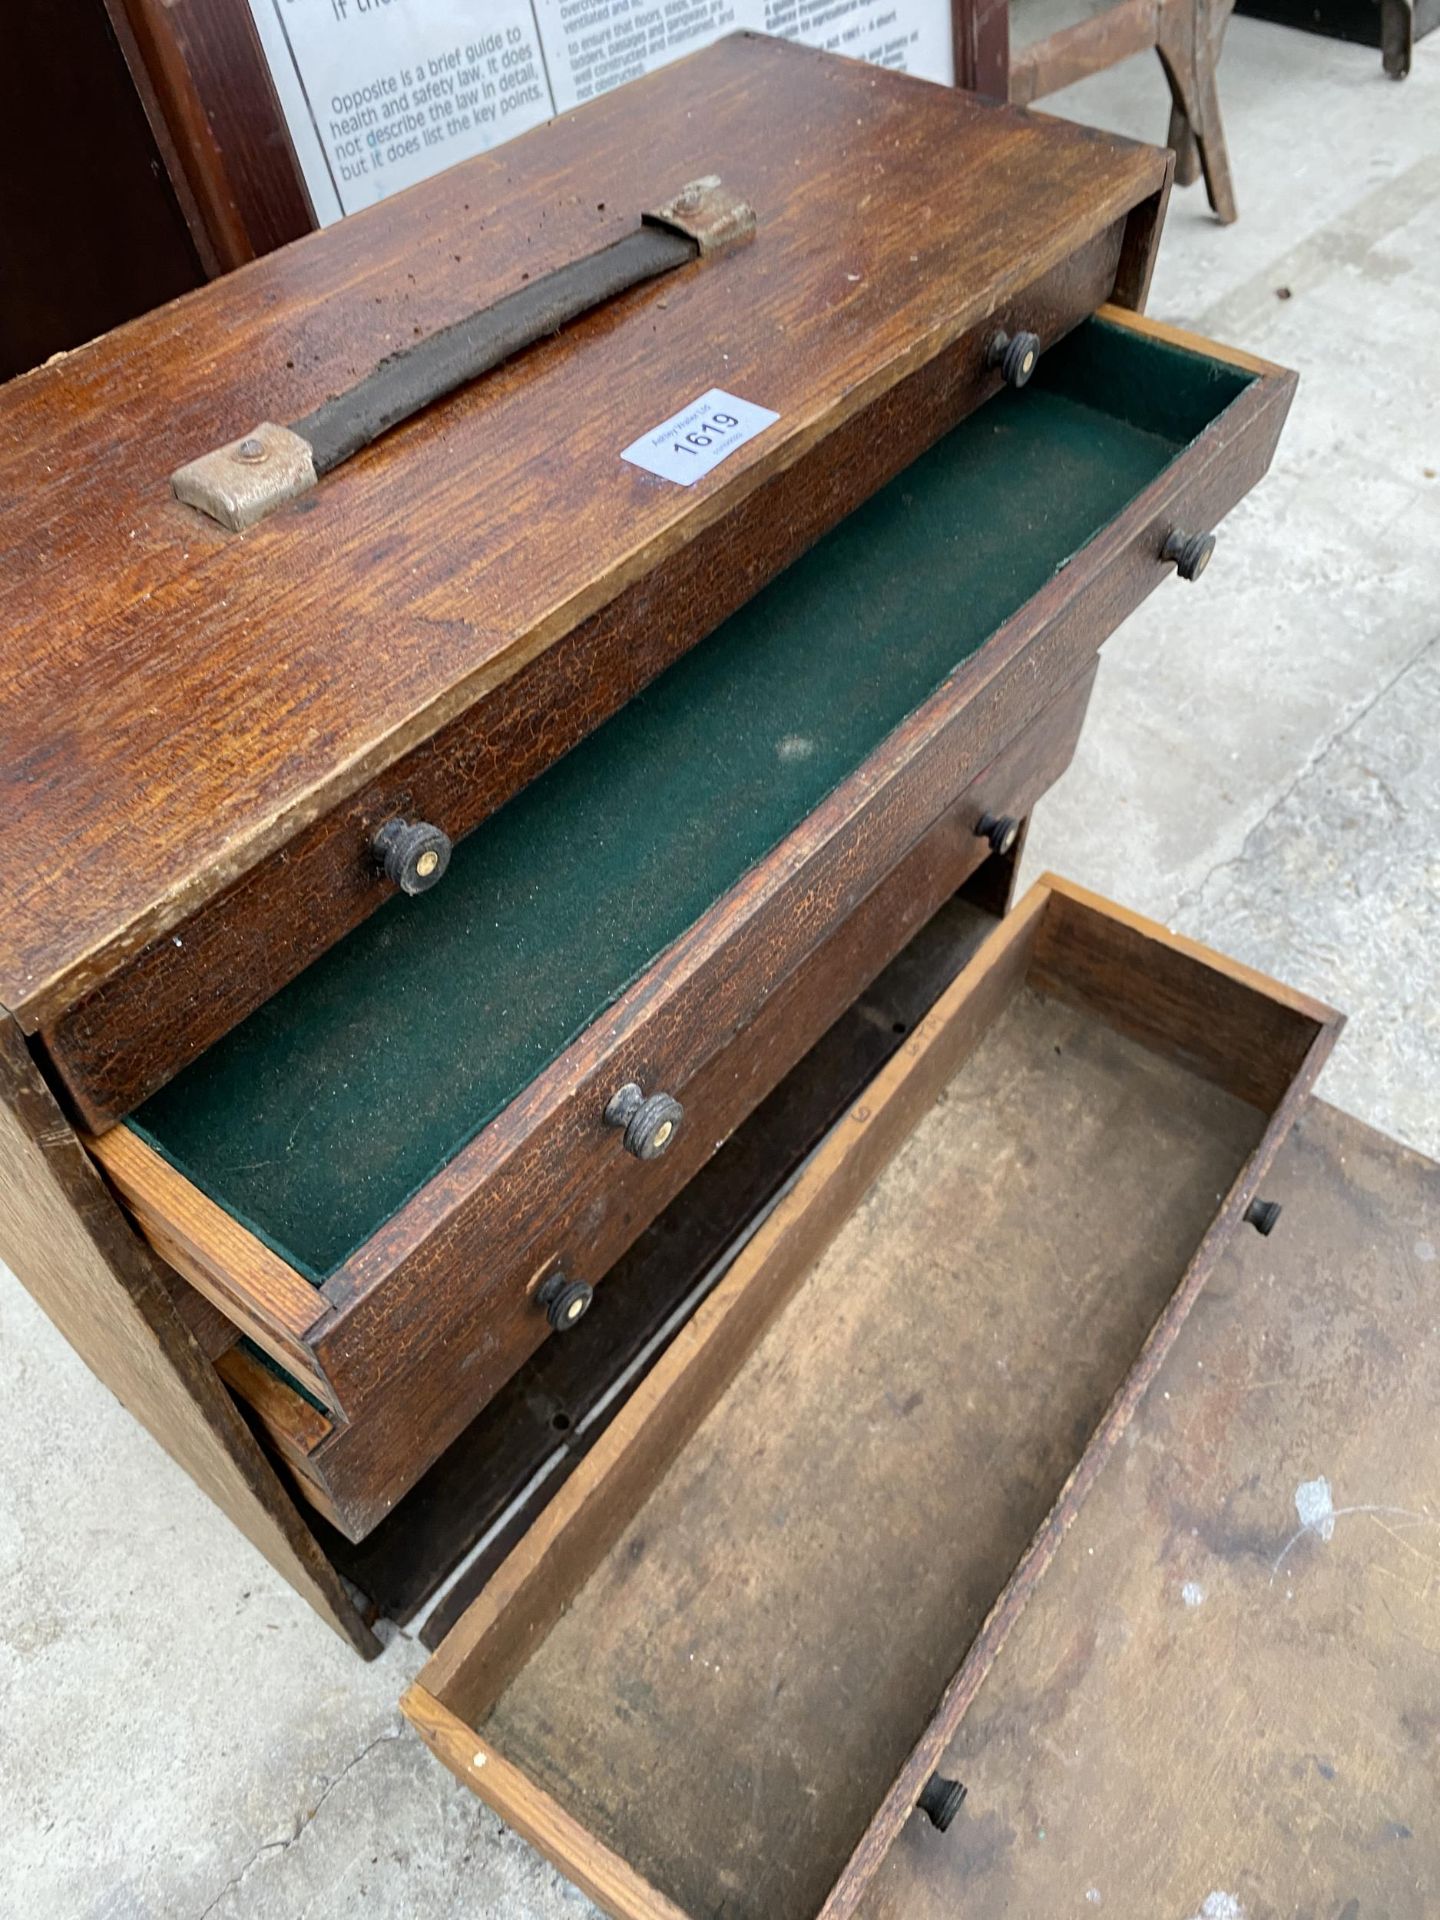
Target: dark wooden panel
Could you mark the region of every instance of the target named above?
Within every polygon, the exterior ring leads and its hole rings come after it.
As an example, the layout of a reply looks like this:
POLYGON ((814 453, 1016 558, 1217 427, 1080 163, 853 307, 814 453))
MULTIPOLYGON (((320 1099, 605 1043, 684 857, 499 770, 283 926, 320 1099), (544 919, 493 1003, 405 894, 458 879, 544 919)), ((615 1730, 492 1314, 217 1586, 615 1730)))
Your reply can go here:
POLYGON ((3 236, 4 271, 0 281, 0 380, 8 379, 198 285, 203 277, 199 259, 101 0, 17 0, 0 22, 0 121, 6 129, 6 152, 0 171, 0 232, 3 236))
POLYGON ((950 0, 956 86, 995 100, 1007 100, 1011 62, 1009 22, 1009 0, 950 0))
POLYGON ((231 270, 314 229, 315 220, 248 6, 229 0, 105 0, 115 18, 129 30, 142 72, 136 72, 153 116, 163 125, 170 165, 180 174, 201 243, 212 252, 216 270, 231 270))
MULTIPOLYGON (((1384 46, 1383 25, 1386 9, 1369 0, 1238 0, 1237 11, 1244 16, 1271 21, 1290 28, 1374 47, 1384 46)), ((1413 0, 1413 37, 1416 41, 1440 28, 1440 0, 1413 0)), ((1393 77, 1403 77, 1405 67, 1393 77)))
POLYGON ((827 437, 1156 192, 1167 166, 1160 153, 791 45, 738 35, 255 263, 0 395, 0 479, 10 620, 0 656, 5 894, 0 922, 0 996, 29 1030, 42 1025, 642 578, 787 465, 823 461, 827 437), (295 419, 367 371, 388 351, 633 228, 642 208, 700 172, 719 171, 757 207, 756 244, 625 297, 403 428, 242 537, 227 534, 169 496, 168 475, 181 462, 266 418, 295 419), (692 489, 667 486, 618 459, 635 435, 719 381, 779 412, 781 422, 692 489))

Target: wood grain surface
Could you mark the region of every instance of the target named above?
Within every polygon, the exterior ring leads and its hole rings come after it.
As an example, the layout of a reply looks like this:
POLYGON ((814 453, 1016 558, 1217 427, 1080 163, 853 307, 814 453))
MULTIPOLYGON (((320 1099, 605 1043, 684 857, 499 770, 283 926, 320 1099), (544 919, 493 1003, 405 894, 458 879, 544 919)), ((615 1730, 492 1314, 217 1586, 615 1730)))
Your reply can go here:
POLYGON ((425 818, 459 840, 597 726, 959 421, 998 381, 984 364, 985 342, 994 326, 1025 327, 1050 343, 1100 302, 1134 255, 1148 265, 1159 233, 1141 212, 1080 246, 1058 266, 1013 293, 995 314, 828 435, 822 451, 783 468, 477 704, 462 712, 185 919, 179 938, 165 931, 40 1032, 46 1054, 91 1130, 102 1130, 135 1107, 388 899, 394 890, 363 852, 378 823, 397 815, 425 818))
MULTIPOLYGON (((324 1399, 353 1417, 327 1441, 329 1510, 356 1536, 377 1520, 539 1342, 544 1328, 526 1295, 556 1264, 596 1281, 694 1168, 694 1142, 723 1137, 844 1004, 837 991, 777 1000, 777 989, 817 947, 841 938, 848 916, 952 800, 969 766, 984 762, 1073 678, 1100 639, 1169 571, 1159 554, 1173 525, 1212 526, 1268 465, 1294 386, 1293 376, 1241 358, 1257 376, 1181 456, 1014 616, 813 815, 663 955, 619 1001, 324 1284, 327 1314, 305 1335, 324 1399), (703 1136, 691 1129, 674 1154, 652 1164, 625 1162, 599 1118, 609 1091, 628 1078, 691 1095, 715 1123, 703 1136), (726 1052, 766 1005, 767 1041, 726 1052), (733 1073, 742 1053, 774 1076, 733 1073)), ((1063 761, 1010 776, 1002 753, 995 788, 976 788, 977 807, 1024 815, 1063 761)), ((218 1301, 217 1263, 198 1242, 207 1212, 190 1207, 165 1242, 197 1285, 218 1301)), ((164 1217, 163 1199, 130 1185, 148 1216, 164 1217)), ((1226 362, 1225 352, 1167 334, 1163 340, 1226 362)), ((228 1280, 243 1287, 245 1262, 228 1280)))
POLYGON ((0 59, 0 118, 8 131, 6 164, 0 179, 0 218, 5 250, 3 296, 0 300, 0 380, 7 380, 199 284, 204 275, 146 115, 129 81, 124 54, 99 3, 63 7, 7 7, 3 19, 3 55, 0 59))
POLYGON ((1440 1837, 1434 1814, 1440 1755, 1440 1666, 1435 1622, 1440 1511, 1440 1369, 1436 1363, 1435 1279, 1440 1251, 1440 1167, 1325 1105, 1310 1105, 1264 1187, 1285 1212, 1270 1240, 1243 1239, 1225 1254, 1130 1431, 945 1755, 944 1767, 969 1785, 967 1807, 944 1839, 912 1820, 860 1910, 865 1920, 1014 1920, 1014 1915, 1116 1915, 1175 1920, 1428 1920, 1440 1907, 1440 1837))
POLYGON ((543 1346, 421 1484, 428 1496, 425 1526, 407 1498, 397 1512, 410 1520, 344 1553, 327 1537, 325 1549, 350 1579, 396 1620, 408 1618, 408 1595, 427 1596, 427 1561, 448 1575, 483 1532, 488 1537, 417 1629, 424 1645, 435 1650, 623 1405, 626 1393, 615 1390, 623 1367, 632 1390, 648 1367, 632 1368, 644 1337, 651 1366, 669 1345, 662 1320, 677 1334, 676 1309, 689 1309, 721 1276, 725 1261, 744 1233, 753 1230, 811 1153, 939 998, 991 931, 1002 907, 1010 863, 998 855, 987 861, 914 937, 627 1253, 575 1336, 543 1346), (467 1533, 444 1559, 446 1532, 429 1524, 447 1505, 467 1533), (543 1460, 553 1462, 542 1486, 534 1483, 543 1460), (562 1457, 555 1459, 556 1434, 564 1422, 562 1457), (384 1606, 381 1591, 396 1595, 397 1607, 384 1606))
MULTIPOLYGON (((1278 1002, 1311 1043, 1303 1065, 1271 1114, 1237 1098, 1186 1063, 1183 1031, 1161 1051, 1141 1047, 1093 1011, 1026 988, 1052 910, 1107 913, 1056 881, 1027 895, 815 1159, 620 1417, 443 1645, 419 1682, 682 1909, 774 1920, 852 1914, 1171 1343, 1327 1053, 1338 1023, 1278 1002), (1010 1325, 1022 1343, 1050 1323, 1066 1387, 1006 1344, 1010 1325), (841 1225, 916 1124, 920 1127, 853 1220, 841 1225), (1031 1434, 1052 1450, 1043 1470, 1023 1464, 1031 1434), (974 1429, 993 1403, 1015 1436, 974 1429), (1111 1368, 1106 1385, 1079 1362, 1091 1348, 1111 1368), (1065 1398, 1085 1381, 1097 1397, 1086 1412, 1065 1398), (1132 1312, 1128 1336, 1106 1317, 1132 1312)), ((1126 940, 1143 923, 1118 915, 1109 988, 1118 1011, 1144 975, 1126 940)), ((586 1871, 586 1839, 551 1833, 544 1845, 567 1870, 586 1871)), ((1236 1043, 1264 1046, 1273 1000, 1255 984, 1256 1028, 1236 1043)))
POLYGON ((1266 1116, 1263 1131, 1222 1195, 1204 1233, 1072 1470, 969 1647, 927 1727, 900 1769, 822 1909, 821 1920, 850 1920, 995 1661, 1058 1553, 1062 1541, 1122 1440, 1211 1274, 1297 1120, 1345 1022, 1336 1010, 1050 874, 1036 884, 1049 890, 1049 909, 1038 929, 1029 984, 1053 1002, 1097 1015, 1117 1034, 1140 1039, 1155 1056, 1215 1085, 1266 1116), (1170 1022, 1160 1012, 1181 961, 1195 992, 1195 1009, 1181 992, 1169 992, 1170 1022), (1208 1029, 1224 1034, 1239 1066, 1228 1074, 1221 1067, 1208 1029), (1277 1061, 1272 1083, 1265 1089, 1253 1064, 1266 1056, 1277 1061), (1067 977, 1066 946, 1076 955, 1075 991, 1067 977), (1205 1048, 1193 1045, 1197 1023, 1208 1028, 1205 1048))
POLYGON ((484 1797, 508 1825, 548 1857, 576 1859, 575 1884, 606 1912, 625 1916, 625 1920, 688 1920, 681 1910, 650 1887, 623 1860, 599 1844, 557 1802, 483 1740, 423 1688, 415 1684, 404 1695, 405 1712, 432 1752, 473 1792, 484 1788, 484 1797))
POLYGON ((707 1421, 484 1724, 486 1737, 696 1918, 713 1912, 715 1887, 735 1920, 811 1920, 838 1905, 846 1862, 958 1666, 1073 1462, 1076 1429, 1098 1419, 1209 1223, 1215 1187, 1226 1185, 1261 1129, 1259 1116, 1069 1012, 1022 992, 977 1046, 707 1421), (647 1791, 647 1752, 665 1756, 668 1791, 647 1791), (965 1238, 951 1233, 964 1194, 965 1238))
POLYGON ((305 1338, 327 1310, 316 1289, 284 1260, 199 1191, 129 1129, 119 1128, 86 1143, 147 1240, 177 1274, 315 1393, 324 1396, 328 1390, 313 1361, 305 1338))
POLYGON ((5 887, 0 929, 0 998, 33 1030, 507 678, 1006 302, 1162 186, 1168 163, 1158 152, 785 44, 738 35, 260 262, 13 384, 0 398, 0 476, 9 616, 0 659, 5 887), (385 352, 632 228, 641 210, 694 175, 715 170, 753 201, 761 224, 755 245, 626 298, 405 428, 242 538, 226 534, 169 497, 173 467, 265 418, 293 419, 370 369, 385 352), (619 449, 697 394, 724 385, 779 412, 782 421, 691 490, 666 486, 619 460, 619 449))

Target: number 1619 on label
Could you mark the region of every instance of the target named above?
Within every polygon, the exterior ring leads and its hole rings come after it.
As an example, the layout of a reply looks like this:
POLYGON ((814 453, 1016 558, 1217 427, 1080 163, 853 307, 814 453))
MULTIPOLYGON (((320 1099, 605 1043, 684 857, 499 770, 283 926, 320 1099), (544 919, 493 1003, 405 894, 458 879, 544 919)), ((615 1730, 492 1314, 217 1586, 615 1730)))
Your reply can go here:
POLYGON ((621 458, 663 479, 682 485, 691 485, 715 468, 719 463, 780 418, 777 413, 714 388, 625 448, 621 458))

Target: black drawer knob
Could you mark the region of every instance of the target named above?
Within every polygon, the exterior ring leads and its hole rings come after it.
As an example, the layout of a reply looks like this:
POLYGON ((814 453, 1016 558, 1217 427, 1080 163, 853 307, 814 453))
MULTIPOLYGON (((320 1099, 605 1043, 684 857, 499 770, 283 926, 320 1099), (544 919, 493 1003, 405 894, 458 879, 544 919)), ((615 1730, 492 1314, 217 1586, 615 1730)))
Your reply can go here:
POLYGON ((418 895, 436 884, 443 876, 448 866, 452 848, 450 839, 442 830, 428 823, 394 819, 385 823, 375 834, 371 844, 373 853, 388 879, 407 895, 418 895))
POLYGON ((976 825, 976 835, 987 840, 994 854, 1007 855, 1014 849, 1018 835, 1020 822, 1015 818, 1007 815, 996 816, 986 811, 976 825))
POLYGON ((636 1083, 626 1083, 612 1096, 604 1110, 604 1119, 609 1126, 624 1129, 623 1145, 626 1151, 643 1160, 654 1159, 669 1148, 683 1120, 683 1107, 672 1096, 660 1092, 646 1097, 636 1083))
POLYGON ((1245 1221, 1264 1237, 1268 1237, 1273 1231, 1281 1215, 1282 1207, 1281 1203, 1256 1198, 1247 1208, 1244 1217, 1245 1221))
POLYGON ((962 1783, 937 1774, 932 1775, 917 1802, 919 1810, 923 1812, 937 1830, 943 1833, 949 1830, 966 1797, 968 1791, 962 1783))
POLYGON ((1013 388, 1022 388, 1030 379, 1038 362, 1041 346, 1040 338, 1034 332, 1022 331, 1012 335, 1000 330, 988 342, 986 359, 989 366, 999 368, 1006 383, 1013 388))
POLYGON ((545 1312, 550 1327, 556 1331, 566 1331, 576 1325, 589 1309, 594 1295, 593 1287, 584 1281, 568 1279, 563 1273, 557 1272, 549 1277, 538 1289, 535 1296, 537 1303, 545 1312))
POLYGON ((1197 580, 1208 566, 1217 544, 1214 533, 1187 533, 1181 530, 1174 530, 1169 534, 1162 552, 1163 559, 1174 563, 1180 578, 1189 581, 1197 580))

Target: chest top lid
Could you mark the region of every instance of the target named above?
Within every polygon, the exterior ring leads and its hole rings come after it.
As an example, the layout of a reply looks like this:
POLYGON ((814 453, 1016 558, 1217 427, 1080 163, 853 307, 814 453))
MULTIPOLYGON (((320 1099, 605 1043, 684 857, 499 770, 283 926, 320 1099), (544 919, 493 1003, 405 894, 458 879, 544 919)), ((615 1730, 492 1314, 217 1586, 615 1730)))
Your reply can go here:
POLYGON ((850 417, 1164 182, 1159 152, 778 41, 740 34, 258 262, 10 384, 0 402, 0 1002, 34 1030, 501 682, 850 417), (641 214, 708 173, 755 208, 756 238, 719 261, 689 264, 609 304, 389 433, 243 533, 228 531, 171 493, 173 470, 263 421, 298 422, 398 350, 635 231, 641 214), (715 387, 779 416, 692 487, 673 484, 619 457, 639 437, 715 387))

